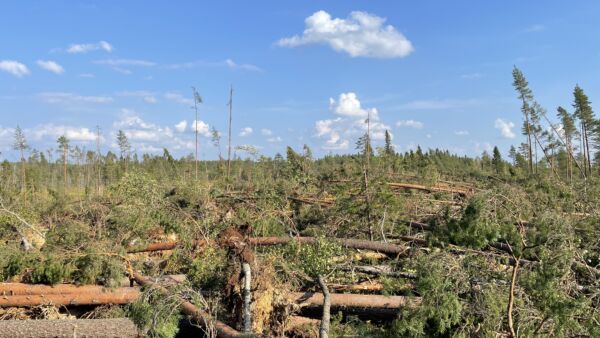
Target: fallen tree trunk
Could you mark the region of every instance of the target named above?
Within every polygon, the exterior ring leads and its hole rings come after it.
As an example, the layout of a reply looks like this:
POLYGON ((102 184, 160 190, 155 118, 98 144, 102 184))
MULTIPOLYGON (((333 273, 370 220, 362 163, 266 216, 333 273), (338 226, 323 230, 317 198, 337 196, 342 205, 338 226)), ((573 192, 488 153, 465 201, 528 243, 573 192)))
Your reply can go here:
MULTIPOLYGON (((331 308, 340 309, 385 310, 397 310, 406 307, 413 308, 419 306, 421 302, 421 297, 392 296, 374 295, 350 294, 344 294, 330 293, 331 308)), ((294 302, 299 303, 302 307, 315 308, 321 308, 323 304, 323 294, 319 293, 310 293, 292 292, 287 295, 294 302)))
MULTIPOLYGON (((348 248, 368 250, 379 252, 392 255, 397 255, 405 253, 407 249, 404 247, 392 244, 374 241, 354 239, 336 238, 329 238, 327 239, 336 242, 344 247, 348 248)), ((249 239, 249 244, 257 246, 266 246, 286 244, 293 241, 301 243, 311 244, 316 242, 319 239, 315 237, 255 237, 249 239)), ((173 241, 150 244, 145 247, 133 248, 129 249, 127 253, 135 253, 156 251, 167 250, 171 250, 177 247, 180 243, 173 241)), ((193 246, 200 246, 208 244, 214 244, 215 242, 211 240, 197 240, 193 242, 193 246)))
POLYGON ((399 271, 393 271, 390 267, 386 266, 348 266, 341 265, 336 267, 343 271, 355 271, 377 276, 382 276, 380 275, 398 278, 413 279, 417 278, 416 274, 399 271))
MULTIPOLYGON (((212 326, 216 329, 218 337, 228 338, 231 337, 237 337, 241 335, 239 332, 226 324, 214 318, 209 314, 199 309, 191 303, 181 298, 181 311, 190 316, 200 325, 206 327, 212 326)), ((167 293, 167 290, 163 287, 155 283, 148 278, 135 272, 132 278, 139 284, 154 287, 163 293, 167 293)))
POLYGON ((0 283, 0 296, 10 296, 33 295, 46 295, 83 294, 93 294, 112 293, 116 294, 125 293, 139 293, 139 290, 134 288, 126 287, 111 289, 105 288, 104 286, 94 285, 84 285, 80 286, 69 284, 60 284, 53 286, 36 284, 14 283, 0 283))
POLYGON ((127 304, 136 300, 140 294, 139 290, 135 288, 121 288, 117 290, 105 292, 92 292, 77 294, 72 293, 60 294, 34 294, 28 295, 0 296, 0 307, 31 307, 43 305, 52 305, 56 306, 65 305, 91 305, 114 304, 127 304), (123 289, 129 289, 127 292, 123 289))
POLYGON ((442 192, 455 193, 463 197, 467 196, 469 192, 468 190, 457 188, 448 187, 440 186, 427 186, 415 184, 403 183, 387 183, 391 188, 400 189, 418 190, 422 191, 433 192, 442 192))
POLYGON ((116 318, 114 319, 88 319, 66 320, 0 320, 0 338, 27 338, 31 337, 46 338, 53 338, 58 337, 62 338, 83 337, 93 338, 98 337, 117 337, 121 338, 138 337, 138 332, 137 327, 130 319, 124 318, 116 318))

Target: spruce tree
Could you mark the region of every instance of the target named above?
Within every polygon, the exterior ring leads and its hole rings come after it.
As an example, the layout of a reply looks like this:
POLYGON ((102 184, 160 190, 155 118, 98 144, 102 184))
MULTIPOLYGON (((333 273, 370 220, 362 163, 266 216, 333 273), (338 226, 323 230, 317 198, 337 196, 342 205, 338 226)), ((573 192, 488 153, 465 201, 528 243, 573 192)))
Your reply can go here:
POLYGON ((29 147, 26 140, 25 136, 20 126, 17 126, 15 130, 13 149, 18 150, 20 154, 21 167, 22 175, 22 180, 21 191, 25 190, 26 184, 26 174, 25 167, 26 163, 25 160, 24 153, 29 147))
POLYGON ((531 103, 533 99, 532 91, 529 88, 528 82, 521 71, 515 66, 513 69, 513 78, 514 80, 513 85, 518 93, 518 97, 522 102, 521 110, 524 116, 523 134, 527 137, 527 153, 530 175, 533 171, 533 162, 532 139, 531 137, 533 132, 530 119, 530 114, 532 110, 531 103))
POLYGON ((596 123, 591 105, 591 103, 581 87, 577 84, 573 92, 574 98, 573 106, 575 110, 573 115, 580 121, 580 131, 582 139, 582 152, 584 160, 584 164, 585 170, 589 173, 591 173, 590 143, 590 138, 597 138, 595 128, 596 123))

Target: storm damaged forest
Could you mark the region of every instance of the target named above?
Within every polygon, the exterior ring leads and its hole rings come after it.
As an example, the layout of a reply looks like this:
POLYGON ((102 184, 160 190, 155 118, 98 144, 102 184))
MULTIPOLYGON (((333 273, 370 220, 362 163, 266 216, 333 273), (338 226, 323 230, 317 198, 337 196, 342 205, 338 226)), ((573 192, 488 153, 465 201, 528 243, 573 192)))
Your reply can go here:
POLYGON ((505 160, 497 150, 474 158, 459 156, 438 149, 396 152, 386 136, 386 144, 373 150, 368 132, 357 141, 355 154, 314 158, 308 146, 271 157, 256 155, 241 159, 239 148, 231 160, 195 161, 193 157, 175 159, 165 148, 162 155, 131 155, 126 134, 118 133, 119 153, 82 152, 65 137, 58 138, 58 160, 52 161, 41 152, 30 150, 20 128, 15 133, 15 149, 24 155, 20 162, 3 161, 1 167, 0 244, 0 308, 0 336, 7 337, 30 332, 88 332, 108 336, 174 337, 189 334, 223 337, 242 336, 334 337, 357 336, 398 337, 599 336, 599 192, 597 163, 576 140, 596 136, 597 121, 582 89, 574 90, 574 114, 558 108, 562 132, 548 133, 549 114, 536 102, 522 72, 514 68, 514 85, 523 109, 525 142, 505 160), (37 326, 41 319, 54 323, 37 326))

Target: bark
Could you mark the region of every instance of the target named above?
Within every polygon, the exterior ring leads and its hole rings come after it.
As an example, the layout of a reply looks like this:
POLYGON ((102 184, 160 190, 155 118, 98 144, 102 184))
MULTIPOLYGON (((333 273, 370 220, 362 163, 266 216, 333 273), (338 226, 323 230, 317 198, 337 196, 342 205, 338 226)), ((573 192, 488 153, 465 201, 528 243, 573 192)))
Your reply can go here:
POLYGON ((127 304, 133 302, 139 297, 140 293, 138 289, 133 289, 127 291, 121 290, 97 293, 65 294, 38 294, 26 295, 4 296, 0 296, 0 307, 32 307, 51 304, 56 306, 63 305, 92 305, 115 304, 127 304))
POLYGON ((319 275, 317 279, 319 285, 321 289, 323 296, 323 300, 322 315, 319 333, 320 338, 328 338, 330 323, 330 309, 331 305, 330 294, 327 286, 322 275, 319 275))
POLYGON ((84 337, 94 338, 97 337, 117 337, 121 338, 138 337, 138 333, 137 328, 131 320, 124 318, 117 318, 113 319, 88 319, 66 320, 0 320, 0 338, 24 338, 28 337, 49 338, 61 337, 59 338, 84 337))
POLYGON ((416 274, 399 271, 395 271, 391 270, 388 266, 382 265, 384 266, 338 266, 337 269, 344 271, 355 271, 377 276, 386 276, 398 278, 413 279, 417 278, 416 274))
MULTIPOLYGON (((421 301, 421 297, 392 296, 374 295, 350 294, 341 294, 331 293, 330 296, 331 307, 337 309, 360 309, 365 310, 365 312, 381 310, 396 310, 406 307, 414 308, 420 305, 421 301)), ((289 292, 288 297, 293 301, 299 303, 304 307, 313 308, 321 308, 323 304, 323 294, 319 293, 301 292, 289 292)))
MULTIPOLYGON (((217 332, 217 336, 225 338, 241 336, 239 332, 226 324, 214 318, 209 314, 199 309, 191 303, 182 299, 181 300, 181 311, 190 316, 200 325, 206 328, 211 326, 215 328, 217 332)), ((137 273, 134 273, 133 277, 136 282, 141 285, 145 285, 155 287, 163 293, 167 293, 167 290, 163 287, 155 283, 148 278, 137 273)))
POLYGON ((422 185, 403 183, 387 183, 392 188, 417 190, 431 192, 444 192, 455 193, 459 195, 464 197, 468 195, 469 191, 465 189, 456 188, 443 186, 432 186, 430 187, 422 185))
POLYGON ((242 263, 242 268, 244 275, 243 299, 244 303, 243 313, 244 327, 244 333, 248 334, 252 334, 252 322, 251 299, 251 271, 250 264, 246 263, 242 263))
MULTIPOLYGON (((373 241, 353 239, 335 238, 328 239, 336 242, 347 248, 360 249, 375 251, 392 255, 397 255, 405 253, 406 248, 401 246, 385 243, 373 241)), ((314 237, 256 237, 252 238, 249 238, 249 243, 256 246, 268 246, 286 244, 292 241, 296 241, 308 244, 315 243, 318 239, 314 237)), ((133 248, 129 249, 127 253, 135 253, 168 250, 172 250, 178 246, 179 242, 162 242, 151 244, 145 247, 133 248)), ((214 241, 210 240, 197 240, 193 242, 195 246, 200 246, 208 244, 214 244, 214 241)))
POLYGON ((14 283, 0 283, 0 297, 31 295, 53 295, 76 294, 103 294, 101 293, 112 294, 127 293, 138 292, 138 290, 134 288, 126 287, 110 289, 97 285, 90 285, 78 286, 70 284, 60 284, 52 286, 36 284, 14 283))

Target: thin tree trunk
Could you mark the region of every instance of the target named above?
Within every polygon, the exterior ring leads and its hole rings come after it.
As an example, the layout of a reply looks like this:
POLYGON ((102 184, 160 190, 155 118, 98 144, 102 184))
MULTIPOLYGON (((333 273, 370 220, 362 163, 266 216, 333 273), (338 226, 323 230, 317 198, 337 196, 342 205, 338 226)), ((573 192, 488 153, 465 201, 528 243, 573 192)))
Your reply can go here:
POLYGON ((228 148, 227 169, 227 179, 231 178, 230 177, 231 169, 231 139, 232 117, 232 101, 233 89, 231 85, 230 92, 230 96, 228 106, 229 104, 229 115, 228 136, 228 148))
POLYGON ((508 304, 507 311, 508 319, 508 323, 510 334, 512 338, 516 338, 517 336, 514 327, 513 317, 512 315, 514 300, 514 293, 516 282, 517 273, 520 259, 515 258, 515 263, 513 267, 511 279, 511 283, 510 287, 508 304))
POLYGON ((330 308, 331 304, 330 299, 330 294, 327 286, 322 275, 318 275, 317 280, 323 294, 323 310, 320 328, 319 335, 320 338, 328 338, 329 329, 330 325, 330 308))
POLYGON ((251 299, 251 268, 249 263, 242 263, 242 267, 244 276, 243 301, 244 301, 243 315, 244 323, 244 333, 248 334, 252 334, 252 322, 251 299))

